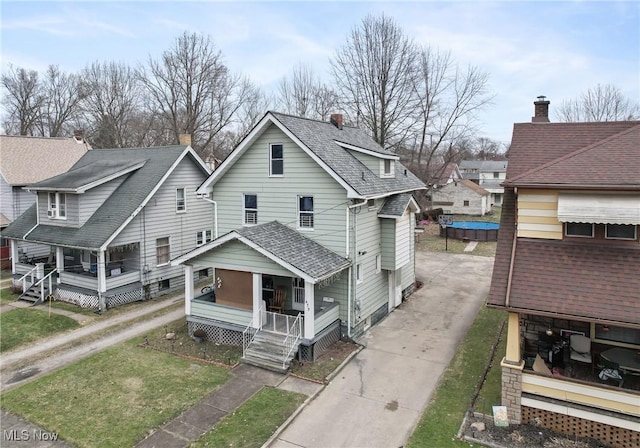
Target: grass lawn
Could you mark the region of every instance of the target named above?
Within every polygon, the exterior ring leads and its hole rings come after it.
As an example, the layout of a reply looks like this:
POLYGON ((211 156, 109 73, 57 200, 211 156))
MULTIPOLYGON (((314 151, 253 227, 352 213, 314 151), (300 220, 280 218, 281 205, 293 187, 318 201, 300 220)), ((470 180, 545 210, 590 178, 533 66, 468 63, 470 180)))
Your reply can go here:
POLYGON ((483 307, 468 332, 443 376, 434 394, 406 446, 410 448, 425 447, 436 447, 440 448, 470 446, 468 442, 459 441, 456 436, 465 414, 469 410, 471 397, 482 376, 489 355, 487 348, 493 345, 501 324, 506 317, 504 312, 483 307))
POLYGON ((18 299, 19 295, 13 292, 11 287, 7 287, 0 290, 0 305, 4 305, 4 304, 12 302, 18 299))
POLYGON ((1 323, 0 328, 0 351, 2 352, 10 350, 20 345, 29 343, 54 334, 79 327, 79 324, 74 320, 65 316, 53 314, 49 315, 47 311, 30 308, 18 308, 2 313, 0 316, 1 323))
POLYGON ((300 405, 307 396, 270 387, 265 387, 198 440, 190 445, 194 448, 205 447, 227 447, 258 448, 262 446, 276 430, 300 405))
POLYGON ((132 446, 154 428, 173 418, 230 378, 228 370, 213 365, 200 363, 137 346, 143 338, 135 338, 126 343, 113 347, 28 384, 3 394, 1 398, 3 408, 20 415, 50 431, 58 432, 60 437, 80 447, 97 447, 132 446))

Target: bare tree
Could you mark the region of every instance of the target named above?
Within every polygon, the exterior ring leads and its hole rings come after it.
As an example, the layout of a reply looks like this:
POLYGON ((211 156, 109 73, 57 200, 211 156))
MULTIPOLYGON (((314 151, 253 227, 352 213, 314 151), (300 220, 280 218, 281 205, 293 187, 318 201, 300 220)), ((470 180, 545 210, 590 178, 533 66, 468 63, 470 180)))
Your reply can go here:
POLYGON ((185 33, 177 39, 174 47, 164 52, 159 60, 150 59, 148 70, 142 67, 139 71, 139 78, 146 87, 154 104, 155 113, 162 121, 164 129, 172 135, 174 143, 178 143, 180 134, 187 133, 192 135, 192 146, 206 158, 208 152, 213 151, 212 143, 217 134, 232 122, 235 113, 241 106, 249 90, 245 81, 239 76, 232 74, 223 62, 221 53, 216 50, 210 38, 196 34, 185 33))
POLYGON ((403 32, 393 19, 385 16, 375 17, 369 14, 359 26, 353 28, 344 46, 336 51, 335 56, 329 61, 337 88, 342 100, 357 124, 362 125, 370 131, 374 140, 383 146, 401 143, 414 119, 413 115, 414 101, 413 89, 418 48, 403 32))
POLYGON ((300 64, 293 69, 288 77, 283 77, 279 83, 278 96, 278 106, 283 112, 293 114, 297 116, 327 121, 332 112, 336 112, 339 107, 339 101, 336 92, 323 83, 313 72, 309 67, 302 64, 300 64))
POLYGON ((16 68, 10 65, 7 73, 2 74, 0 79, 5 92, 3 100, 4 107, 9 120, 5 124, 5 132, 9 134, 30 135, 34 135, 38 132, 37 125, 41 117, 42 108, 45 98, 39 76, 37 71, 29 70, 20 67, 16 68))
POLYGON ((126 64, 113 62, 107 63, 101 63, 96 61, 84 69, 82 73, 83 82, 86 93, 81 104, 83 115, 87 129, 87 137, 96 148, 118 148, 143 146, 153 124, 153 117, 143 111, 143 90, 135 75, 135 71, 126 64))
POLYGON ((603 85, 599 84, 594 88, 590 88, 575 99, 564 100, 555 114, 557 120, 567 122, 621 121, 638 119, 640 116, 640 109, 639 105, 624 97, 620 89, 610 84, 603 85))
POLYGON ((43 82, 43 92, 45 97, 42 107, 41 119, 39 121, 40 135, 54 137, 65 135, 70 135, 73 130, 71 124, 74 115, 79 113, 79 105, 85 94, 85 90, 83 87, 80 76, 75 74, 62 72, 57 65, 49 65, 46 76, 43 82))

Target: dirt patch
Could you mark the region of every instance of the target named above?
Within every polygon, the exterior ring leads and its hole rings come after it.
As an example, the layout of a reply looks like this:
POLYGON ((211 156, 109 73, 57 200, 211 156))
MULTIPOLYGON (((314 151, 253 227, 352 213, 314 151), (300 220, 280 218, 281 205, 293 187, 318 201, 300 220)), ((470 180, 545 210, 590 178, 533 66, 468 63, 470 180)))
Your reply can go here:
POLYGON ((591 439, 571 437, 543 428, 532 425, 514 425, 507 427, 496 427, 493 423, 493 418, 476 414, 466 420, 461 436, 468 438, 467 440, 495 448, 499 447, 512 448, 607 448, 601 442, 591 439), (486 429, 482 431, 474 430, 473 423, 484 423, 486 429))
POLYGON ((326 349, 326 351, 313 362, 308 361, 298 362, 294 361, 291 368, 291 374, 314 381, 326 384, 328 376, 335 371, 337 367, 341 365, 344 360, 359 349, 359 345, 349 341, 338 341, 326 349))

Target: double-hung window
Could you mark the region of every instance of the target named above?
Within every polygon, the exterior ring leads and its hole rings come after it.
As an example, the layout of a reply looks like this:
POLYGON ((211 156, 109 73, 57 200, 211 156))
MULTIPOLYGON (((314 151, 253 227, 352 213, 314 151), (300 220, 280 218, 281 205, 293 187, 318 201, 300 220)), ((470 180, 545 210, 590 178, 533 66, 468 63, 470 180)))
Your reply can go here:
POLYGON ((253 225, 258 223, 258 217, 257 194, 243 194, 243 225, 253 225))
POLYGON ((170 242, 169 237, 164 237, 156 239, 156 245, 157 265, 165 264, 170 261, 170 242))
POLYGON ((196 235, 196 246, 201 246, 211 241, 212 239, 212 231, 210 230, 204 230, 202 231, 198 231, 196 235))
POLYGON ((284 176, 284 163, 283 144, 270 144, 269 159, 270 157, 269 176, 284 176))
POLYGON ((66 219, 66 193, 57 193, 50 192, 48 195, 48 205, 47 216, 54 219, 66 219))
POLYGON ((302 229, 314 229, 314 213, 313 196, 298 196, 298 227, 302 229))
POLYGON ((177 188, 176 191, 176 212, 178 213, 187 211, 186 210, 186 189, 184 188, 177 188))

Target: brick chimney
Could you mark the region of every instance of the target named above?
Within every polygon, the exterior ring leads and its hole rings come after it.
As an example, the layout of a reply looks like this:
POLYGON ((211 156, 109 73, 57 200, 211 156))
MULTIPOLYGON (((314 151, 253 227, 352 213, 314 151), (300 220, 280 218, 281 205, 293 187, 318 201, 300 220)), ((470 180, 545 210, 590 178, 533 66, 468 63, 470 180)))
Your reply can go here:
POLYGON ((191 135, 192 134, 180 134, 179 137, 179 144, 181 145, 185 145, 190 146, 192 142, 191 135))
POLYGON ((330 117, 330 122, 339 129, 342 130, 343 128, 343 115, 341 114, 332 114, 330 117))
POLYGON ((73 131, 73 136, 77 143, 84 143, 84 132, 82 129, 78 129, 73 131))
POLYGON ((540 123, 549 122, 549 107, 550 101, 546 100, 546 96, 538 96, 536 101, 534 103, 534 117, 532 117, 532 123, 540 123))

